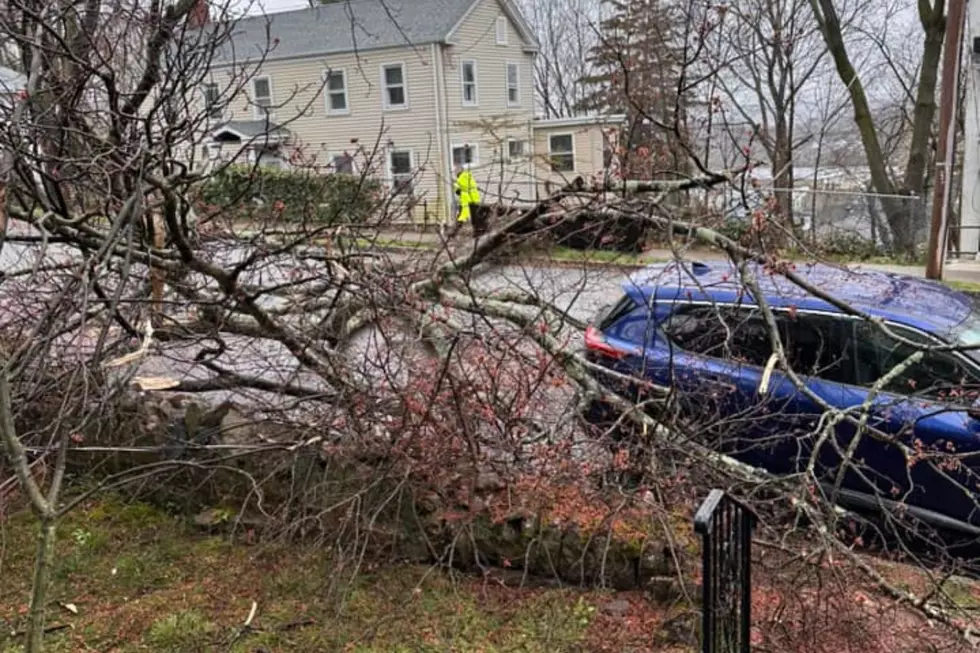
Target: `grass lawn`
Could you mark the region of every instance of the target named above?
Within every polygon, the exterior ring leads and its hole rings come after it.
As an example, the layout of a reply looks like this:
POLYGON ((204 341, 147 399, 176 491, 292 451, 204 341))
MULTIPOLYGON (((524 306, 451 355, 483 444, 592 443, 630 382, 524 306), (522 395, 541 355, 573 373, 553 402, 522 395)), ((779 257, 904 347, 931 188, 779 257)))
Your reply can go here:
MULTIPOLYGON (((637 594, 584 592, 568 589, 516 589, 478 577, 453 575, 431 568, 390 563, 376 568, 368 563, 344 598, 327 587, 334 568, 326 551, 298 545, 236 543, 222 536, 202 534, 187 522, 143 504, 126 504, 105 500, 81 508, 59 528, 58 561, 47 622, 65 627, 46 636, 46 650, 59 653, 152 651, 157 653, 314 651, 389 652, 514 652, 668 651, 651 647, 663 616, 637 594), (630 601, 627 615, 607 615, 601 607, 613 599, 630 601), (254 600, 258 607, 250 629, 242 628, 254 600)), ((21 627, 26 608, 36 529, 29 514, 20 513, 0 521, 0 653, 21 651, 20 638, 10 636, 21 627)))

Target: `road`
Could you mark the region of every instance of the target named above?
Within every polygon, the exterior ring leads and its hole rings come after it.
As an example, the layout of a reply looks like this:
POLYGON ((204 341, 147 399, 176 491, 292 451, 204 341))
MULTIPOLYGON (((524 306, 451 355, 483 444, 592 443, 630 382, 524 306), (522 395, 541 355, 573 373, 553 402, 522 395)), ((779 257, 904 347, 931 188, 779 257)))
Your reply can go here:
MULTIPOLYGON (((532 267, 507 266, 494 268, 473 281, 475 287, 481 290, 513 290, 533 293, 582 320, 588 320, 604 305, 614 301, 618 295, 618 286, 626 273, 621 269, 598 268, 548 267, 539 265, 532 267)), ((230 338, 225 341, 228 347, 227 366, 237 372, 280 382, 302 383, 318 387, 318 381, 302 371, 288 352, 279 343, 252 338, 230 338)), ((193 362, 193 357, 200 349, 200 344, 183 349, 154 349, 135 372, 140 376, 158 376, 180 379, 206 378, 208 374, 193 362)), ((244 280, 250 282, 270 285, 287 280, 291 271, 305 265, 318 265, 292 258, 284 257, 273 264, 265 265, 244 280)), ((37 246, 10 242, 5 245, 0 256, 0 268, 8 273, 33 266, 37 246)), ((947 267, 948 278, 980 283, 980 263, 960 263, 947 267)), ((214 261, 227 266, 244 256, 244 250, 218 247, 211 252, 214 261)), ((71 259, 68 251, 56 245, 49 249, 47 258, 62 261, 71 259)), ((892 266, 862 266, 909 274, 915 274, 915 269, 892 266)), ((421 258, 418 252, 403 252, 395 255, 407 260, 421 258)), ((366 347, 366 343, 358 343, 358 347, 366 347)))

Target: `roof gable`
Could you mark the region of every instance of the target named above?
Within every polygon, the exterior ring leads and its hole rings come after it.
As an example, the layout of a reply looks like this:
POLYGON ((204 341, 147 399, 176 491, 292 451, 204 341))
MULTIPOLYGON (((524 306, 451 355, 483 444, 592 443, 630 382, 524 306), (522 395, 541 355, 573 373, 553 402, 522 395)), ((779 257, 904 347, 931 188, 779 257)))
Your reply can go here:
POLYGON ((449 32, 446 40, 453 42, 460 27, 479 4, 484 1, 493 1, 500 6, 503 13, 517 30, 518 34, 528 50, 535 52, 538 48, 538 44, 532 30, 517 5, 510 0, 477 0, 472 2, 465 12, 452 27, 449 32))
POLYGON ((229 42, 220 49, 214 63, 240 63, 248 61, 284 59, 362 51, 396 47, 406 47, 443 42, 478 0, 335 0, 312 8, 241 18, 234 24, 229 42))

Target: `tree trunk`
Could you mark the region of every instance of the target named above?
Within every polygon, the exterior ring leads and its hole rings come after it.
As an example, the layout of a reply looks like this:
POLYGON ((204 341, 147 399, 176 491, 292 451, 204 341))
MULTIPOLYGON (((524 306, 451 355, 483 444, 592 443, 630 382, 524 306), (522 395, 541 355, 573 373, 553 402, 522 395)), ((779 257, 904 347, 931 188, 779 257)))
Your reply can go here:
POLYGON ((45 630, 45 609, 47 601, 47 595, 51 580, 51 571, 53 567, 56 535, 55 517, 49 515, 42 517, 35 562, 31 599, 29 608, 26 638, 25 653, 41 653, 43 649, 43 638, 45 630))
POLYGON ((907 193, 923 194, 927 168, 930 158, 930 141, 937 105, 937 89, 945 32, 944 0, 937 0, 931 14, 920 8, 920 18, 925 34, 922 59, 912 119, 912 136, 909 145, 909 156, 905 170, 903 186, 907 193))
POLYGON ((776 196, 777 220, 783 229, 774 233, 777 237, 777 244, 784 244, 786 231, 796 232, 793 207, 794 169, 789 131, 784 117, 778 115, 775 128, 776 134, 772 160, 774 176, 773 183, 776 196))
POLYGON ((926 0, 919 1, 920 19, 925 32, 925 43, 913 118, 913 133, 902 187, 897 189, 888 173, 888 167, 864 88, 850 60, 843 38, 840 21, 832 0, 810 0, 810 4, 839 76, 848 91, 867 160, 873 187, 882 197, 882 207, 891 231, 895 250, 914 257, 916 244, 916 218, 912 199, 904 200, 894 195, 922 195, 928 160, 929 137, 936 108, 936 85, 944 36, 945 20, 944 16, 945 0, 937 0, 934 6, 927 5, 926 0))

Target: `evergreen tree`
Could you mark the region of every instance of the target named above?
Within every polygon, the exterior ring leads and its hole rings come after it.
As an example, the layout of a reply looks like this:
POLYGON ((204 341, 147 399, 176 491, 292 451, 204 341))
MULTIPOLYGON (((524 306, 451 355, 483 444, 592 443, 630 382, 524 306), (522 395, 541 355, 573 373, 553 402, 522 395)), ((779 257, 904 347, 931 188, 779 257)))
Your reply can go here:
POLYGON ((684 19, 683 12, 670 0, 602 0, 606 18, 600 23, 600 42, 591 50, 589 61, 597 73, 582 80, 592 90, 581 106, 581 110, 627 114, 627 123, 619 143, 619 164, 624 176, 634 179, 673 177, 676 172, 685 170, 687 159, 680 142, 686 137, 685 97, 679 97, 679 84, 684 64, 682 51, 684 19))

